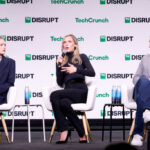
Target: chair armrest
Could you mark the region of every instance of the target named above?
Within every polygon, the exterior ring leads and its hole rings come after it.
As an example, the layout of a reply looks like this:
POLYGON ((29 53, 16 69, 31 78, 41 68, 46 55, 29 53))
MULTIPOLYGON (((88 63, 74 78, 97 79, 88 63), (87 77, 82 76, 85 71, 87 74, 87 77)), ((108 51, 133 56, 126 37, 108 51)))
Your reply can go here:
POLYGON ((62 88, 56 85, 52 87, 48 86, 43 87, 42 90, 43 97, 44 103, 47 109, 50 111, 52 110, 52 108, 50 100, 50 96, 52 92, 58 90, 62 89, 62 88))
POLYGON ((125 106, 126 108, 131 109, 137 109, 137 105, 135 101, 133 99, 133 95, 134 85, 132 84, 130 85, 126 86, 128 85, 123 85, 121 86, 122 96, 122 102, 125 106))
POLYGON ((15 105, 16 101, 16 95, 17 91, 16 87, 13 86, 9 88, 7 95, 7 103, 5 104, 0 105, 0 110, 3 111, 11 110, 15 105))

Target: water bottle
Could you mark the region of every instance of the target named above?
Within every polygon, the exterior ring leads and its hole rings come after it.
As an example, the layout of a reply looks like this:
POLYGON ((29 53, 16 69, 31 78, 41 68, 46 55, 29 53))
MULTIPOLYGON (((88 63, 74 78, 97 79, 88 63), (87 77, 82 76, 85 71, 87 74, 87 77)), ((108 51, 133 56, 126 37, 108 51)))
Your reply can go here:
POLYGON ((29 86, 25 86, 25 104, 29 104, 30 102, 30 95, 29 86))
POLYGON ((116 102, 116 86, 112 86, 112 104, 115 104, 116 102))
POLYGON ((121 87, 119 86, 117 86, 116 95, 116 104, 121 104, 121 87))

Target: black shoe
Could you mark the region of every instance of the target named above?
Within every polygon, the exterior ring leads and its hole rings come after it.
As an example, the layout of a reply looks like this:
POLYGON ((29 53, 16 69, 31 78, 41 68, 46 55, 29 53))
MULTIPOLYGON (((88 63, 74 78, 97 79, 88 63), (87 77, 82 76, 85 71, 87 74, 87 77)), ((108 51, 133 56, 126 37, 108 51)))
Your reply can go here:
POLYGON ((57 141, 56 144, 64 144, 68 142, 68 138, 70 138, 71 141, 71 131, 68 131, 68 133, 66 139, 63 141, 57 141))
POLYGON ((87 143, 87 140, 80 140, 79 143, 87 143))

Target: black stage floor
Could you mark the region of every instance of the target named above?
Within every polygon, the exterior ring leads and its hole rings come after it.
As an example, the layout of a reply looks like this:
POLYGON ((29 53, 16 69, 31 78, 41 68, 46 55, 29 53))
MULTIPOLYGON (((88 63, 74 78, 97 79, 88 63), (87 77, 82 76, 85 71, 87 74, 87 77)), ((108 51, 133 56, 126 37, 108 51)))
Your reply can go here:
MULTIPOLYGON (((129 131, 126 131, 126 140, 124 141, 123 141, 122 132, 123 131, 113 131, 112 134, 112 142, 109 142, 109 131, 105 131, 105 138, 103 142, 101 139, 102 135, 100 134, 103 132, 99 131, 92 131, 93 141, 88 144, 82 144, 78 143, 79 138, 76 132, 74 131, 72 131, 72 142, 69 141, 67 144, 60 145, 56 145, 55 143, 58 139, 59 137, 59 133, 56 131, 54 135, 53 140, 51 144, 49 143, 48 142, 50 132, 48 130, 46 133, 46 142, 43 141, 43 133, 41 132, 32 132, 31 135, 31 143, 28 143, 28 133, 26 132, 15 132, 14 141, 13 143, 8 144, 4 133, 2 131, 2 141, 0 144, 0 150, 104 150, 104 148, 108 145, 112 143, 126 142, 127 141, 129 131)), ((142 147, 135 147, 139 150, 147 150, 147 137, 142 147)))

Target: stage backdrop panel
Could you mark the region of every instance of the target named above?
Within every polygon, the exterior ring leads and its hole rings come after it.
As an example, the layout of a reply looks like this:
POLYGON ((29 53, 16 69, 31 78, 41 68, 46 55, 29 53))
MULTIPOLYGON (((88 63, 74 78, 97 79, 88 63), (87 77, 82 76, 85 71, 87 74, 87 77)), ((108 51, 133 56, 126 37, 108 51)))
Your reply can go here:
MULTIPOLYGON (((111 89, 113 85, 132 84, 132 80, 141 59, 145 55, 149 53, 150 25, 150 17, 149 13, 150 7, 150 0, 69 0, 0 0, 0 34, 5 38, 7 45, 7 51, 6 55, 16 61, 16 78, 15 85, 17 88, 17 100, 16 104, 24 104, 24 90, 26 85, 28 85, 31 91, 31 95, 30 104, 43 104, 46 119, 53 118, 53 114, 47 111, 44 105, 41 88, 45 86, 51 86, 53 81, 53 76, 56 76, 55 67, 56 58, 61 54, 61 44, 63 37, 67 34, 74 34, 78 39, 79 43, 80 53, 86 53, 96 72, 97 86, 98 87, 95 106, 93 111, 87 113, 87 117, 91 119, 101 119, 103 107, 105 103, 111 103, 111 89)), ((26 109, 22 108, 15 110, 15 117, 19 119, 25 119, 27 115, 26 109)), ((40 109, 35 108, 31 108, 30 113, 33 119, 37 119, 41 118, 41 114, 40 109)), ((122 110, 118 107, 114 109, 113 114, 114 118, 122 118, 122 110)), ((7 119, 12 118, 12 111, 8 113, 4 113, 7 119)), ((129 118, 129 110, 126 109, 125 117, 129 118)), ((110 110, 106 110, 106 118, 108 118, 110 114, 110 110)))

